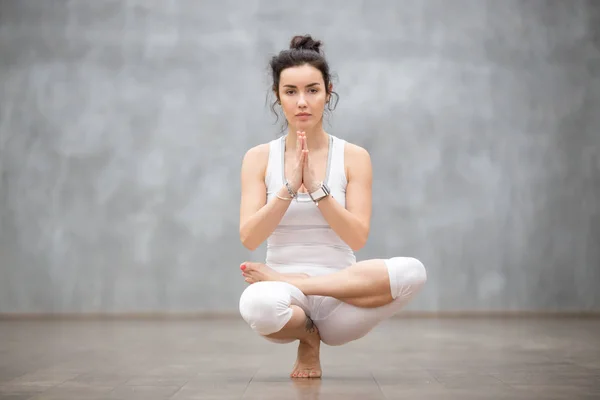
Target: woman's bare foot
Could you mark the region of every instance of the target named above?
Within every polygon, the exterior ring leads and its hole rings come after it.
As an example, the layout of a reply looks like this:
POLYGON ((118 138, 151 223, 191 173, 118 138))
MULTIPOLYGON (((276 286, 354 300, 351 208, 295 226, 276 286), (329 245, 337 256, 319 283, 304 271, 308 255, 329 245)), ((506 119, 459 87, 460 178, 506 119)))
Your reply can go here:
POLYGON ((307 317, 306 328, 309 333, 307 337, 301 340, 298 347, 297 359, 290 377, 295 378, 320 378, 322 374, 320 363, 320 336, 317 328, 313 321, 307 317))
POLYGON ((265 264, 252 262, 244 262, 240 267, 242 270, 242 274, 245 278, 245 281, 251 284, 262 281, 278 281, 287 282, 293 284, 294 280, 308 278, 308 274, 286 274, 277 272, 265 264))
MULTIPOLYGON (((297 359, 290 377, 295 378, 320 378, 322 373, 320 363, 320 346, 321 340, 317 327, 311 319, 307 317, 304 329, 306 333, 299 341, 297 359)), ((245 262, 240 267, 246 282, 250 284, 263 281, 281 281, 293 284, 299 280, 306 279, 309 275, 300 273, 296 274, 284 274, 276 271, 264 264, 251 262, 245 262)))

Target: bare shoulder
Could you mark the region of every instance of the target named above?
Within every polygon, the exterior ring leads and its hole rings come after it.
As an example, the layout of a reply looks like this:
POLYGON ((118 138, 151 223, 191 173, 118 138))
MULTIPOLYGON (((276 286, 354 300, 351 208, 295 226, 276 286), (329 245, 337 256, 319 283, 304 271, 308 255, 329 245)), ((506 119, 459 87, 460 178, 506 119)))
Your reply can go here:
POLYGON ((264 143, 257 145, 247 150, 244 156, 244 160, 248 159, 254 161, 258 160, 262 158, 267 159, 269 154, 269 143, 264 143))
POLYGON ((348 177, 356 176, 358 174, 365 176, 371 175, 371 158, 369 152, 364 148, 358 145, 348 142, 346 142, 344 153, 345 155, 345 163, 348 177))
POLYGON ((255 146, 247 150, 243 158, 242 165, 242 170, 250 170, 255 172, 259 172, 263 171, 266 167, 268 161, 269 153, 269 143, 264 143, 255 146))
POLYGON ((366 159, 364 158, 370 159, 370 155, 366 149, 360 146, 353 143, 347 142, 346 141, 345 152, 345 157, 349 157, 353 160, 360 159, 366 159))

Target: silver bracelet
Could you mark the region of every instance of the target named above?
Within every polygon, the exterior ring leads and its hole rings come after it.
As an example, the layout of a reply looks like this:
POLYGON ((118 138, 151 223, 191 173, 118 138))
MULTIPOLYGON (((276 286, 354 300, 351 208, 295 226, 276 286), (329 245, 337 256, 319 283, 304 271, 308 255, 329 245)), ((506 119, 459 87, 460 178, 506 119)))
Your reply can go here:
POLYGON ((285 184, 289 194, 292 199, 296 197, 296 194, 292 189, 288 182, 286 180, 285 184))

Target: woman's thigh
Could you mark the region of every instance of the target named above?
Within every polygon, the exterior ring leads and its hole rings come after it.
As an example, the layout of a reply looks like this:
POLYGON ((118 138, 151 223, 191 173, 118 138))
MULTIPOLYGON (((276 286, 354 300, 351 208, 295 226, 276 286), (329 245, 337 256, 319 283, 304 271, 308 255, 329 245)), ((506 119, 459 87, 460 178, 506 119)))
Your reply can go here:
POLYGON ((362 338, 383 321, 391 317, 402 309, 406 303, 402 298, 397 298, 392 302, 384 306, 375 308, 362 308, 351 305, 330 297, 324 297, 316 313, 317 317, 314 321, 318 328, 322 341, 326 344, 332 346, 337 346, 362 338))

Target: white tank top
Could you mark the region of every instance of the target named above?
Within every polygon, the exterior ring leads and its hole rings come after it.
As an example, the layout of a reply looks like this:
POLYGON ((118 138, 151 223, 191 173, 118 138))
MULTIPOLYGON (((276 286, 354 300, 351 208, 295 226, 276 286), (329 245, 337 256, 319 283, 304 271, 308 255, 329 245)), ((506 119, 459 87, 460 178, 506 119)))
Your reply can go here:
MULTIPOLYGON (((345 268, 356 262, 355 254, 352 250, 331 228, 307 193, 300 193, 291 203, 280 223, 267 240, 266 264, 279 271, 291 273, 295 272, 322 273, 324 268, 328 270, 345 268)), ((346 141, 329 134, 329 148, 325 181, 329 188, 334 199, 344 207, 347 182, 344 165, 344 150, 346 141)), ((267 201, 271 200, 284 185, 285 179, 284 159, 286 135, 269 143, 269 155, 265 178, 267 193, 267 201)))

